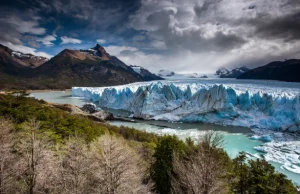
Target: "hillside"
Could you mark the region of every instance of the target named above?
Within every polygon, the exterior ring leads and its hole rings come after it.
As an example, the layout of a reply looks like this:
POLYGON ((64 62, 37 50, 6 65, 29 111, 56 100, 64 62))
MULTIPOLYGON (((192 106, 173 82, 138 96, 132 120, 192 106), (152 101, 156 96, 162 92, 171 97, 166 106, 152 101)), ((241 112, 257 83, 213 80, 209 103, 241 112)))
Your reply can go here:
POLYGON ((292 82, 300 82, 300 60, 298 59, 289 59, 291 60, 279 61, 275 61, 268 64, 251 70, 239 76, 238 79, 253 79, 270 80, 274 80, 292 82))
POLYGON ((275 172, 274 168, 265 159, 247 160, 245 152, 231 160, 221 146, 223 141, 221 135, 215 132, 208 132, 195 144, 190 138, 184 142, 173 136, 159 136, 131 128, 123 127, 115 127, 103 122, 95 122, 82 115, 71 114, 46 102, 26 97, 25 93, 16 93, 12 95, 0 94, 0 156, 0 172, 2 180, 0 187, 1 193, 92 193, 130 193, 134 194, 145 193, 232 193, 236 194, 243 193, 297 193, 296 189, 291 182, 282 174, 275 172), (192 184, 186 185, 192 180, 192 184), (207 177, 203 181, 202 177, 207 177))
MULTIPOLYGON (((23 54, 16 55, 15 52, 6 47, 1 46, 0 59, 0 89, 8 88, 9 89, 67 89, 73 86, 86 86, 95 87, 115 85, 125 84, 140 81, 147 81, 161 78, 154 75, 149 72, 145 74, 139 74, 116 57, 110 55, 98 44, 94 47, 87 50, 74 50, 66 49, 61 52, 49 60, 45 60, 41 58, 44 63, 40 65, 37 60, 34 67, 33 62, 29 63, 27 58, 17 58, 23 54)), ((38 58, 33 57, 33 59, 38 59, 38 58)))

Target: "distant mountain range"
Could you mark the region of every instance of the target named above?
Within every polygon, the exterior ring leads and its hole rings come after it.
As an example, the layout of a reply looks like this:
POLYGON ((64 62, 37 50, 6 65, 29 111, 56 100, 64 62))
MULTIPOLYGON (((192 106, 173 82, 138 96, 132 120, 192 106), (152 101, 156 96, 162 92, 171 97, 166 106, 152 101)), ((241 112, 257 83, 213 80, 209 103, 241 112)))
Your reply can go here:
POLYGON ((250 69, 244 66, 243 67, 233 68, 225 68, 223 67, 217 70, 215 74, 208 74, 190 73, 175 73, 174 71, 164 70, 159 70, 158 73, 155 74, 158 76, 163 77, 167 79, 169 78, 174 79, 181 79, 200 78, 236 78, 246 72, 250 70, 250 69))
POLYGON ((177 79, 184 79, 201 78, 208 78, 208 76, 204 74, 192 73, 175 73, 174 71, 166 70, 159 70, 156 74, 157 76, 162 77, 168 79, 166 78, 177 79))
POLYGON ((275 61, 268 64, 251 70, 239 76, 238 79, 254 79, 271 80, 275 80, 293 82, 300 82, 300 60, 298 59, 289 59, 291 60, 279 61, 275 61))
POLYGON ((249 79, 273 80, 292 82, 300 82, 300 59, 289 59, 291 60, 279 61, 275 61, 263 66, 258 67, 253 69, 250 69, 244 66, 236 68, 221 68, 217 70, 215 74, 200 74, 196 73, 184 74, 180 74, 173 71, 167 70, 160 70, 155 74, 166 79, 179 79, 202 78, 226 78, 249 79))
POLYGON ((74 50, 66 49, 61 52, 49 60, 45 58, 14 51, 0 44, 0 89, 8 88, 9 89, 65 89, 70 88, 73 86, 88 86, 95 87, 125 84, 140 81, 145 81, 163 79, 142 68, 140 72, 138 72, 133 69, 133 67, 128 66, 116 57, 110 55, 104 48, 98 44, 94 47, 86 50, 74 50))
POLYGON ((217 76, 221 78, 236 78, 249 71, 250 69, 244 66, 241 67, 231 69, 227 68, 224 68, 224 67, 217 70, 215 74, 217 76))

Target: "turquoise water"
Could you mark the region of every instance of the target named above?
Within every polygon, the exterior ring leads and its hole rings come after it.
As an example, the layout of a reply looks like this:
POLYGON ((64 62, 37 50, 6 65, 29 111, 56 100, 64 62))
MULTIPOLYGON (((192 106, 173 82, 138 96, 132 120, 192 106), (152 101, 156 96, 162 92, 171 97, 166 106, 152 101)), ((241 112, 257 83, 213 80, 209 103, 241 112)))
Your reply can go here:
MULTIPOLYGON (((225 126, 221 126, 212 124, 196 123, 174 123, 163 121, 155 121, 135 120, 135 122, 113 121, 109 122, 110 124, 118 126, 124 126, 133 127, 137 129, 161 135, 168 134, 175 135, 182 139, 189 137, 195 140, 195 141, 199 140, 206 130, 211 130, 218 131, 224 135, 224 144, 223 146, 226 151, 232 158, 238 155, 239 152, 244 151, 251 154, 255 156, 259 156, 261 154, 252 148, 264 143, 258 140, 253 140, 248 138, 254 134, 249 128, 241 127, 225 126)), ((88 101, 83 98, 75 98, 71 96, 71 91, 51 91, 49 92, 35 92, 31 93, 32 97, 54 103, 67 104, 73 104, 71 105, 81 106, 88 102, 88 101)), ((278 171, 286 175, 289 179, 293 180, 296 184, 300 185, 300 175, 280 168, 281 165, 277 163, 271 163, 275 168, 278 171)), ((109 110, 116 115, 125 117, 130 115, 125 111, 113 110, 109 110)))
POLYGON ((112 125, 119 126, 123 125, 124 126, 136 128, 147 132, 162 135, 169 134, 178 136, 179 138, 183 140, 189 137, 196 141, 201 139, 202 136, 206 131, 211 130, 217 131, 224 136, 224 142, 223 146, 226 151, 230 157, 234 158, 242 151, 248 152, 252 154, 260 154, 252 148, 258 146, 262 144, 262 142, 257 140, 253 140, 249 138, 254 133, 247 128, 239 127, 219 126, 211 124, 198 124, 176 123, 172 123, 161 121, 144 121, 134 120, 137 122, 112 121, 108 122, 112 125))
POLYGON ((41 99, 49 102, 61 104, 69 104, 79 106, 81 106, 88 102, 84 98, 72 97, 71 92, 72 91, 50 91, 48 92, 32 92, 30 96, 40 100, 41 99))

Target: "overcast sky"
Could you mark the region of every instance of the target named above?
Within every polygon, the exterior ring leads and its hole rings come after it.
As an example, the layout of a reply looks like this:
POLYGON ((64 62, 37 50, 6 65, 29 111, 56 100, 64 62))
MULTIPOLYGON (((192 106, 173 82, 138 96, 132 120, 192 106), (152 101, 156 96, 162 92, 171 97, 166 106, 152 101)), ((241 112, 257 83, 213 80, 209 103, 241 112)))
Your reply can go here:
POLYGON ((139 65, 155 72, 161 69, 166 69, 184 73, 190 72, 205 73, 213 72, 220 67, 236 67, 245 65, 251 68, 259 66, 275 60, 282 60, 292 58, 300 58, 300 0, 46 0, 1 0, 0 15, 0 43, 19 51, 50 57, 55 55, 65 48, 78 49, 89 48, 98 43, 106 48, 109 53, 118 57, 129 65, 139 65))

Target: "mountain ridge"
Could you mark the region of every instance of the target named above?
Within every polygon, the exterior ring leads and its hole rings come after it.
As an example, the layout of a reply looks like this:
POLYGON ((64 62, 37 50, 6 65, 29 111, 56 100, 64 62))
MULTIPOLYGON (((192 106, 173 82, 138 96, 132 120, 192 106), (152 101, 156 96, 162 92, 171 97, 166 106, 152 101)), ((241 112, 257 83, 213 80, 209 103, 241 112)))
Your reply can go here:
POLYGON ((46 61, 42 64, 35 67, 31 67, 18 59, 12 54, 12 50, 4 46, 0 47, 0 88, 17 89, 66 89, 75 86, 97 87, 106 86, 125 84, 140 81, 147 81, 157 79, 162 79, 149 72, 152 77, 148 75, 142 75, 137 73, 129 66, 128 66, 116 57, 110 55, 104 48, 98 44, 94 47, 87 50, 77 50, 65 49, 49 60, 46 61))
POLYGON ((239 76, 237 79, 251 79, 272 80, 284 81, 293 82, 300 82, 300 75, 299 77, 300 69, 300 59, 288 59, 290 60, 280 61, 274 61, 267 64, 263 66, 258 67, 247 72, 239 76))
POLYGON ((249 68, 245 66, 240 66, 242 67, 233 68, 231 69, 223 67, 218 69, 215 74, 215 75, 220 77, 221 78, 236 78, 243 74, 244 73, 249 71, 250 70, 249 68))

